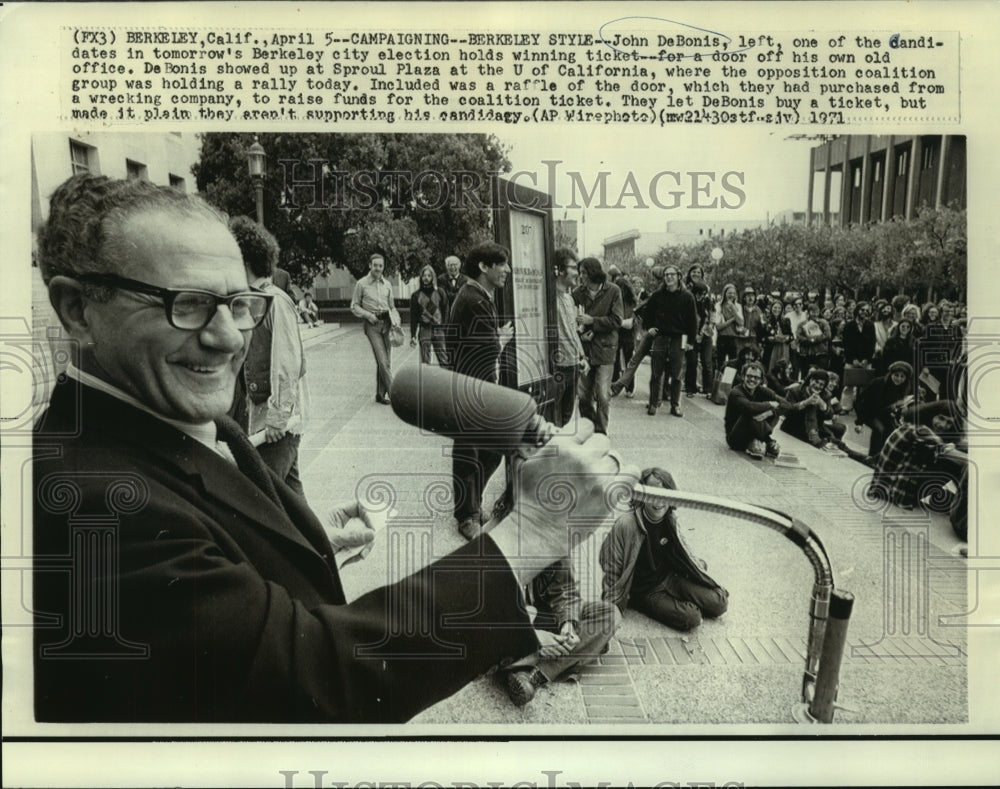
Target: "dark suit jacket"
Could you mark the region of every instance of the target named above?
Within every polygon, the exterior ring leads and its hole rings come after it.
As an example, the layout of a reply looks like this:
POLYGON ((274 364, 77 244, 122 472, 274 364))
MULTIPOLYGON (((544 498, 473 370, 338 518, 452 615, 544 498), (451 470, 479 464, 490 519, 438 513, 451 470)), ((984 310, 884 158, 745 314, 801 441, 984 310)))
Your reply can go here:
POLYGON ((449 338, 449 356, 453 361, 455 372, 493 383, 498 383, 498 365, 501 349, 498 333, 500 321, 495 301, 477 283, 467 282, 459 291, 452 304, 450 315, 453 333, 449 338))
POLYGON ((388 587, 372 591, 347 606, 324 531, 307 504, 271 473, 285 513, 228 461, 166 423, 95 390, 70 382, 57 386, 49 408, 36 427, 34 477, 35 715, 41 721, 403 721, 455 691, 496 663, 532 653, 539 647, 522 608, 518 582, 494 544, 485 537, 388 587))
POLYGON ((437 284, 439 289, 443 290, 448 299, 449 303, 453 302, 458 293, 461 289, 470 279, 466 274, 459 273, 453 284, 447 273, 440 273, 437 278, 437 284))
POLYGON ((865 361, 871 361, 875 353, 876 343, 874 326, 869 322, 865 322, 859 330, 857 322, 852 320, 844 326, 843 339, 844 359, 847 364, 851 364, 854 360, 865 361))

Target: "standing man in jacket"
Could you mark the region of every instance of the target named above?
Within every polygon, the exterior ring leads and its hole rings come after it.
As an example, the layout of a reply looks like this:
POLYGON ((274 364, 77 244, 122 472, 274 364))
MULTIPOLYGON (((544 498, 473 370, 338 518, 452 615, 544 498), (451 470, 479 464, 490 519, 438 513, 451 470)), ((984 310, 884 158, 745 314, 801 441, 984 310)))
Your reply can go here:
POLYGON ((564 426, 572 418, 576 403, 579 377, 586 373, 588 364, 576 323, 576 308, 572 293, 577 284, 579 269, 575 252, 566 248, 555 250, 554 261, 556 289, 557 341, 553 369, 555 389, 554 396, 554 424, 558 427, 564 426))
MULTIPOLYGON (((462 260, 457 256, 451 255, 446 257, 444 262, 445 272, 439 275, 437 281, 438 289, 443 293, 450 308, 462 287, 470 279, 462 271, 462 260)), ((447 337, 454 336, 456 329, 452 326, 445 324, 442 329, 446 339, 446 349, 448 345, 447 337)), ((443 365, 452 370, 452 361, 447 357, 443 365)))
MULTIPOLYGON (((843 327, 843 346, 845 365, 845 380, 848 376, 846 369, 872 369, 876 346, 875 328, 871 322, 872 310, 870 303, 861 302, 856 305, 854 318, 843 327)), ((859 389, 853 385, 845 385, 842 396, 842 407, 846 413, 852 410, 859 389)))
POLYGON ((650 298, 645 307, 645 322, 654 338, 651 355, 650 397, 647 412, 650 416, 655 414, 659 405, 666 375, 669 386, 672 415, 679 417, 683 416, 680 400, 685 352, 692 348, 698 328, 696 305, 693 296, 681 286, 679 269, 672 264, 664 268, 664 286, 650 298))
MULTIPOLYGON (((634 332, 635 310, 638 304, 636 296, 628 277, 624 276, 617 266, 613 265, 608 268, 608 277, 621 291, 623 307, 623 318, 618 337, 618 344, 612 377, 612 381, 617 381, 628 364, 635 350, 635 337, 634 332)), ((625 385, 626 397, 633 397, 635 385, 633 378, 625 385)), ((612 387, 612 395, 617 394, 612 387)))
POLYGON ((370 273, 357 281, 351 305, 351 313, 365 321, 364 332, 371 346, 376 364, 376 402, 389 405, 389 394, 392 384, 390 332, 393 326, 400 326, 400 317, 394 306, 392 287, 385 277, 386 262, 384 254, 375 251, 370 257, 370 273))
POLYGON ((241 250, 250 288, 272 296, 271 307, 262 322, 254 329, 244 366, 248 417, 247 432, 251 435, 264 433, 264 440, 257 449, 261 457, 289 487, 304 497, 304 491, 298 470, 298 450, 304 426, 305 372, 305 359, 299 331, 296 307, 286 292, 273 284, 270 277, 280 252, 277 241, 264 227, 246 216, 238 216, 230 220, 230 229, 241 250))
POLYGON ((574 293, 574 300, 581 310, 577 317, 577 323, 584 345, 588 352, 589 369, 582 377, 579 388, 580 413, 582 417, 592 420, 597 432, 606 434, 608 430, 611 380, 618 346, 618 333, 621 327, 624 313, 621 293, 617 286, 609 282, 599 260, 590 256, 580 262, 580 284, 574 293))
MULTIPOLYGON (((501 354, 513 335, 513 327, 509 321, 502 325, 496 303, 496 292, 504 287, 511 270, 507 249, 495 243, 487 242, 474 247, 468 254, 465 261, 466 282, 458 293, 451 308, 450 318, 455 334, 450 338, 449 353, 455 372, 494 384, 498 383, 501 354)), ((454 512, 459 532, 470 541, 480 534, 483 521, 482 506, 483 490, 503 459, 502 453, 479 446, 476 436, 456 438, 452 447, 454 512)))

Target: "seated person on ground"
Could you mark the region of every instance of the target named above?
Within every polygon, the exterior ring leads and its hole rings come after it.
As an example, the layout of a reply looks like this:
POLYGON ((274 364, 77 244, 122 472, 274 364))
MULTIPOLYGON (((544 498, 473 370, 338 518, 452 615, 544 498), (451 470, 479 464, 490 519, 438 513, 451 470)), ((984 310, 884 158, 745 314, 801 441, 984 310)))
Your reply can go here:
POLYGON ((827 390, 829 381, 828 374, 824 369, 812 368, 804 380, 788 388, 785 393, 786 398, 794 407, 786 415, 781 426, 782 431, 819 448, 834 438, 830 429, 823 422, 831 413, 827 390))
POLYGON ((744 451, 756 460, 765 456, 777 458, 781 447, 771 436, 780 415, 786 414, 792 407, 785 398, 763 385, 764 371, 761 363, 754 361, 746 364, 741 372, 740 383, 732 387, 727 400, 724 421, 727 446, 736 451, 744 451))
POLYGON ((869 490, 870 494, 905 508, 913 508, 924 496, 931 495, 933 500, 938 498, 937 491, 949 480, 958 480, 967 457, 956 445, 963 442, 959 411, 952 401, 938 401, 918 407, 913 414, 913 422, 904 422, 890 434, 876 459, 869 490))
MULTIPOLYGON (((701 624, 703 618, 718 618, 727 611, 729 593, 707 574, 707 564, 691 555, 681 539, 675 508, 667 505, 636 502, 631 510, 617 519, 601 546, 600 561, 603 572, 603 599, 613 603, 623 615, 626 608, 633 608, 655 620, 681 631, 692 630, 701 624)), ((663 469, 654 467, 640 473, 640 484, 652 488, 677 490, 672 475, 663 469)))
POLYGON ((515 705, 524 707, 534 696, 537 688, 595 660, 606 651, 617 626, 618 616, 613 604, 606 601, 582 601, 579 582, 574 574, 571 559, 565 557, 544 570, 525 589, 525 597, 540 646, 538 651, 506 667, 501 673, 509 696, 515 705))
POLYGON ((760 356, 756 348, 751 345, 747 345, 740 348, 735 359, 729 359, 725 366, 735 369, 736 373, 733 382, 733 386, 739 385, 741 381, 741 372, 746 364, 750 362, 760 362, 760 356))
POLYGON ((870 427, 871 433, 868 455, 874 459, 880 451, 887 437, 897 425, 897 412, 902 403, 914 392, 913 369, 907 362, 893 362, 889 367, 886 375, 877 377, 860 392, 855 402, 856 422, 855 431, 860 432, 863 425, 870 427))
POLYGON ((770 373, 767 373, 766 380, 767 386, 776 392, 783 393, 787 388, 795 383, 790 374, 791 362, 786 359, 776 361, 770 373))
POLYGON ((302 320, 311 328, 323 322, 319 318, 319 310, 318 306, 313 299, 311 292, 306 291, 302 298, 297 304, 297 310, 302 320))

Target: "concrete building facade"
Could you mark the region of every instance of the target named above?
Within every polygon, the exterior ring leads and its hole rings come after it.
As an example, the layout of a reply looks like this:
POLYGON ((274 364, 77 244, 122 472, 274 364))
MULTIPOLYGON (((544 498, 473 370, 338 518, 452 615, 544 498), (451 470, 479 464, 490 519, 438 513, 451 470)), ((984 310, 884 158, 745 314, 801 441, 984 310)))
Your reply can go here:
POLYGON ((843 226, 886 221, 897 215, 911 220, 922 205, 938 208, 953 204, 966 209, 966 137, 956 135, 916 135, 858 136, 846 135, 832 138, 811 149, 807 215, 810 221, 843 226), (822 193, 819 204, 814 206, 818 173, 821 179, 822 193))
POLYGON ((33 135, 31 153, 32 183, 32 231, 36 230, 48 215, 48 198, 57 186, 74 174, 88 172, 115 178, 135 178, 173 187, 193 193, 197 191, 191 168, 199 159, 200 142, 193 133, 142 133, 88 132, 80 131, 68 134, 64 132, 41 133, 33 135))

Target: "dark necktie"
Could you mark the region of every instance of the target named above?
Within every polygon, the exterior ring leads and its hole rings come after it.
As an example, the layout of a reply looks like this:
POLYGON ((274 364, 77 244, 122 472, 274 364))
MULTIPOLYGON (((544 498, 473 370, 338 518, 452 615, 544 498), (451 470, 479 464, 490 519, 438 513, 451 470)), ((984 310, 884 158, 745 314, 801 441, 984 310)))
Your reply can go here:
POLYGON ((268 471, 268 468, 239 425, 231 417, 223 416, 215 419, 218 439, 225 442, 229 447, 240 471, 254 483, 263 493, 283 511, 285 511, 268 471))

